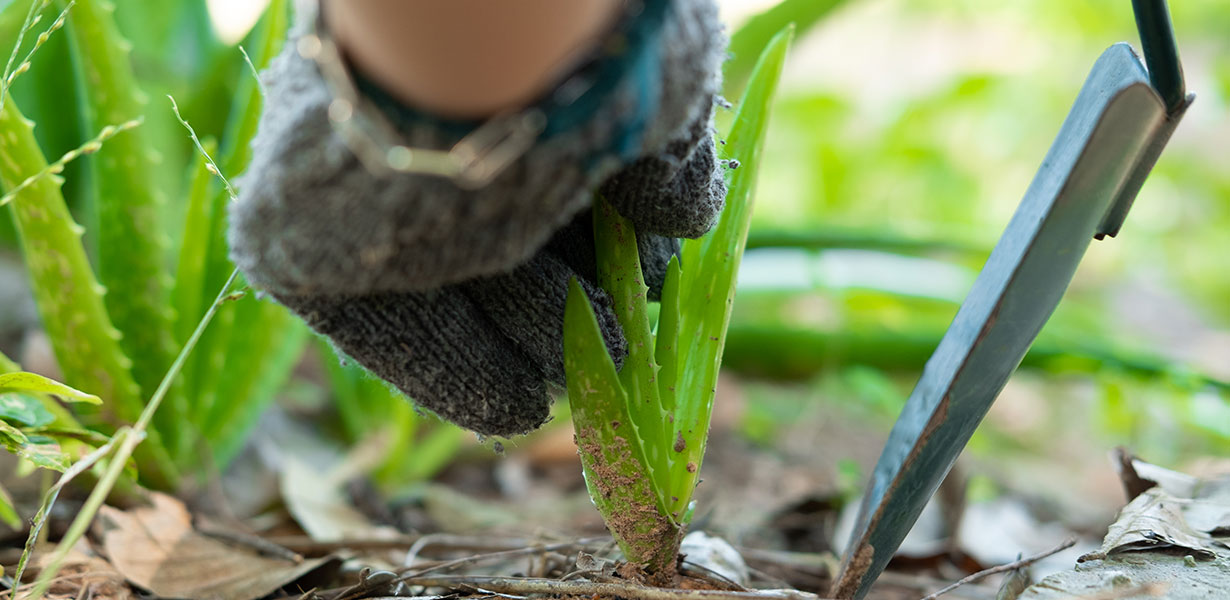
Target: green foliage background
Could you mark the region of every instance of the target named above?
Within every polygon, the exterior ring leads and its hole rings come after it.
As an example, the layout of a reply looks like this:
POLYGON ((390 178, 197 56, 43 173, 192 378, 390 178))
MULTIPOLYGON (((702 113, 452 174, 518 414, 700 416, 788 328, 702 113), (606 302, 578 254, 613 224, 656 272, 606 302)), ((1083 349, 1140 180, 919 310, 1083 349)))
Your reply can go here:
MULTIPOLYGON (((800 400, 869 416, 880 427, 892 420, 931 351, 1023 194, 1094 60, 1109 45, 1122 39, 1140 47, 1130 3, 1105 0, 1036 0, 1006 3, 888 0, 846 3, 799 43, 792 56, 768 140, 750 246, 809 245, 818 251, 775 253, 759 266, 781 264, 782 280, 742 291, 728 345, 727 366, 804 381, 792 389, 753 387, 747 427, 761 437, 798 417, 800 400), (885 266, 879 277, 849 277, 848 270, 861 268, 849 247, 939 261, 885 266)), ((1081 428, 1105 445, 1126 444, 1159 461, 1225 452, 1230 448, 1230 407, 1224 381, 1230 380, 1230 275, 1224 266, 1230 239, 1230 4, 1214 0, 1169 3, 1189 89, 1198 97, 1139 197, 1119 238, 1093 244, 1071 289, 1009 390, 1027 390, 1033 410, 1045 416, 1032 430, 1010 439, 996 431, 995 413, 970 446, 982 454, 1053 444, 1060 430, 1081 428)))
MULTIPOLYGON (((788 63, 763 158, 748 259, 762 274, 740 292, 726 348, 727 369, 794 384, 752 384, 744 420, 748 437, 765 441, 806 409, 843 410, 886 429, 1019 200, 1097 55, 1116 40, 1138 44, 1129 2, 1106 0, 1035 0, 1006 3, 928 0, 787 1, 733 37, 732 50, 757 49, 792 15, 812 14, 788 63)), ((1223 266, 1230 253, 1230 5, 1220 0, 1185 0, 1170 6, 1190 89, 1199 96, 1137 202, 1119 239, 1094 244, 1069 294, 1026 362, 1024 381, 1042 381, 1034 398, 1046 416, 1030 440, 1075 416, 1109 443, 1130 443, 1156 461, 1225 451, 1230 445, 1230 407, 1224 382, 1230 379, 1230 277, 1223 266)), ((114 0, 117 29, 133 46, 126 59, 139 92, 112 116, 145 120, 101 153, 68 164, 60 192, 86 232, 82 244, 108 291, 106 312, 122 331, 133 378, 143 401, 230 272, 222 239, 225 193, 206 171, 164 97, 171 94, 228 177, 241 173, 260 101, 257 86, 236 48, 217 39, 204 0, 161 2, 114 0), (108 181, 106 151, 125 153, 144 161, 137 185, 155 209, 141 217, 138 231, 118 229, 98 201, 108 181), (151 291, 122 285, 129 272, 98 264, 125 236, 142 238, 126 250, 145 272, 166 274, 151 291)), ((290 376, 309 335, 279 308, 250 296, 224 307, 155 422, 172 457, 190 472, 225 464, 290 376)), ((81 107, 96 106, 82 61, 85 39, 62 31, 50 39, 12 90, 48 160, 78 146, 116 119, 81 107)), ((432 431, 380 385, 355 372, 330 371, 331 393, 340 401, 346 440, 359 440, 376 413, 393 412, 399 450, 432 431)), ((275 10, 242 41, 259 65, 274 50, 285 24, 275 10)), ((0 1, 0 48, 7 50, 27 2, 0 1)), ((1022 443, 996 432, 994 420, 973 442, 975 452, 996 452, 1022 443)), ((0 209, 0 247, 17 247, 9 209, 0 209)), ((444 462, 456 441, 434 436, 427 446, 442 448, 432 465, 444 462)), ((405 465, 382 465, 391 482, 417 471, 405 465)), ((734 98, 745 73, 734 69, 727 95, 734 98)), ((121 53, 122 46, 104 44, 93 51, 121 53)))

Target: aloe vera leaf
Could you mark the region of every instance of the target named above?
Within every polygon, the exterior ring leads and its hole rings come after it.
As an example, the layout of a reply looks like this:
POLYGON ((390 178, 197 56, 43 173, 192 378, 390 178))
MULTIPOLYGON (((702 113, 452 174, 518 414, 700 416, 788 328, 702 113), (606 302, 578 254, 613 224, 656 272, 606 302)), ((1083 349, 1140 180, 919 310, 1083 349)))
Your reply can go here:
MULTIPOLYGON (((10 2, 5 5, 5 0, 0 0, 0 4, 3 8, 0 12, 0 62, 5 61, 7 55, 11 52, 20 52, 21 48, 15 48, 9 44, 16 44, 19 34, 23 26, 27 13, 32 7, 31 2, 10 2)), ((0 244, 16 246, 17 236, 12 216, 8 211, 0 211, 0 244)))
MULTIPOLYGON (((281 307, 271 302, 246 298, 223 308, 201 341, 193 367, 194 387, 189 411, 203 422, 202 433, 214 449, 215 461, 223 465, 239 450, 251 427, 289 374, 307 339, 307 332, 303 325, 281 307), (243 340, 258 340, 256 344, 246 344, 243 340), (232 417, 239 422, 227 422, 232 417)), ((250 159, 249 142, 255 133, 263 100, 261 90, 255 78, 245 76, 242 80, 225 134, 219 166, 223 174, 234 175, 242 171, 250 159)), ((227 190, 218 190, 214 194, 207 233, 208 241, 203 280, 203 294, 209 294, 221 284, 234 268, 229 259, 225 233, 228 204, 231 198, 227 190)), ((281 48, 289 22, 286 0, 273 0, 252 33, 254 64, 263 68, 281 48)))
POLYGON ((768 47, 774 37, 786 27, 793 24, 800 38, 834 11, 846 4, 846 0, 783 0, 764 11, 750 18, 731 35, 728 51, 732 58, 724 64, 725 93, 730 97, 739 94, 759 60, 763 49, 768 47))
MULTIPOLYGON (((146 133, 140 128, 109 142, 91 161, 96 193, 98 265, 99 279, 109 292, 104 299, 113 322, 123 334, 120 344, 133 362, 132 375, 141 389, 152 393, 170 364, 175 350, 171 326, 175 318, 169 304, 169 277, 162 265, 167 240, 159 213, 165 199, 151 182, 159 161, 146 133)), ((129 60, 129 42, 120 36, 112 17, 113 6, 104 0, 78 0, 72 11, 68 29, 78 53, 77 59, 83 76, 85 107, 91 130, 141 117, 146 112, 146 101, 135 80, 129 60)))
MULTIPOLYGON (((205 310, 202 306, 204 273, 208 246, 207 229, 201 225, 208 222, 213 190, 210 185, 213 179, 202 156, 198 155, 188 178, 187 200, 182 231, 180 236, 172 295, 172 304, 176 313, 175 332, 176 342, 181 345, 188 340, 205 310)), ((189 359, 184 366, 182 377, 182 393, 168 397, 164 407, 155 416, 156 428, 169 419, 182 425, 191 422, 190 415, 196 416, 190 409, 193 404, 191 396, 196 390, 197 362, 189 359)), ((182 462, 193 452, 191 434, 181 431, 181 435, 169 442, 178 462, 182 462)), ((207 139, 203 144, 208 153, 216 151, 216 142, 207 139)))
MULTIPOLYGON (((200 340, 190 370, 193 375, 193 388, 190 392, 190 414, 205 416, 217 399, 217 386, 230 360, 239 369, 261 369, 261 358, 244 353, 240 356, 228 356, 229 341, 238 305, 229 305, 220 310, 210 328, 200 340)), ((250 159, 249 145, 258 124, 263 100, 259 86, 254 78, 245 76, 233 103, 218 165, 224 175, 233 176, 245 169, 250 159)), ((203 272, 201 306, 208 307, 214 293, 229 276, 234 267, 229 259, 226 236, 227 208, 231 195, 215 185, 207 229, 208 243, 203 272)), ((266 66, 281 46, 289 23, 286 0, 273 0, 251 35, 258 43, 253 49, 254 61, 258 68, 266 66)))
POLYGON ((203 431, 206 440, 214 450, 215 465, 223 469, 241 448, 260 416, 289 378, 311 335, 305 325, 279 305, 249 295, 235 302, 233 309, 235 315, 230 334, 226 361, 210 412, 206 414, 203 431))
MULTIPOLYGON (((73 149, 97 132, 88 132, 79 109, 79 86, 70 38, 61 31, 50 36, 31 59, 30 72, 16 80, 9 91, 28 118, 36 122, 35 136, 45 156, 60 156, 73 149)), ((91 242, 91 219, 77 210, 85 205, 81 200, 88 186, 88 169, 85 161, 69 162, 62 174, 65 180, 62 192, 71 211, 81 219, 87 227, 86 240, 88 250, 91 242)), ((7 52, 7 41, 14 40, 29 2, 14 2, 0 14, 0 47, 0 51, 7 52)), ((55 14, 48 14, 31 34, 47 30, 47 20, 55 14)))
MULTIPOLYGON (((233 177, 243 173, 251 159, 250 144, 257 130, 263 104, 263 94, 258 81, 244 71, 232 106, 222 143, 219 167, 224 174, 233 177)), ((264 69, 282 47, 290 23, 287 0, 272 0, 251 35, 253 45, 248 50, 256 69, 264 69)), ((210 252, 207 265, 206 293, 216 288, 229 274, 233 267, 228 257, 226 234, 227 212, 225 206, 231 199, 221 190, 215 200, 215 210, 210 223, 210 252)))
POLYGON ((793 34, 793 27, 788 27, 775 36, 761 55, 739 107, 725 148, 740 166, 731 174, 726 206, 715 230, 697 240, 685 240, 682 250, 682 263, 687 266, 681 277, 679 305, 680 350, 677 388, 678 394, 674 420, 677 434, 684 442, 687 459, 671 464, 670 489, 677 502, 671 505, 671 511, 685 511, 697 482, 708 434, 714 394, 735 292, 735 278, 745 247, 752 209, 752 197, 772 100, 793 34))
POLYGON ((424 481, 433 477, 449 464, 462 446, 466 431, 432 417, 419 416, 408 403, 402 403, 407 407, 401 414, 416 425, 401 430, 412 435, 402 435, 406 445, 400 447, 395 443, 391 448, 391 452, 403 452, 403 454, 391 455, 375 473, 378 480, 388 489, 403 487, 408 483, 424 481), (424 432, 422 425, 431 425, 424 432))
POLYGON ((136 73, 143 83, 152 84, 153 88, 168 91, 180 91, 197 79, 207 58, 221 43, 214 34, 205 0, 178 0, 174 2, 150 2, 146 0, 112 0, 116 7, 115 18, 120 32, 133 43, 133 61, 136 73))
MULTIPOLYGON (((112 325, 103 302, 103 289, 94 277, 80 239, 83 229, 72 220, 60 192, 61 178, 52 175, 36 181, 17 195, 9 206, 18 226, 20 242, 43 326, 49 337, 67 384, 99 395, 114 416, 127 421, 134 420, 143 408, 139 389, 130 372, 131 363, 119 345, 120 334, 112 325)), ((0 114, 0 181, 6 189, 14 187, 31 175, 42 171, 47 164, 32 134, 33 123, 22 117, 15 102, 9 98, 0 114)), ((138 459, 142 466, 142 473, 152 485, 165 488, 174 487, 175 471, 155 431, 150 431, 154 443, 146 444, 138 459)))
POLYGON ((431 416, 418 413, 410 401, 389 388, 387 384, 353 363, 344 364, 329 344, 321 341, 318 345, 329 380, 334 401, 346 440, 352 444, 380 430, 392 435, 385 452, 386 458, 372 471, 372 477, 383 489, 391 491, 431 477, 448 464, 461 444, 464 432, 431 416))
POLYGON ((659 367, 658 378, 659 394, 663 411, 673 416, 676 406, 676 392, 675 383, 678 378, 677 368, 679 327, 679 288, 682 272, 678 256, 673 254, 668 263, 666 274, 660 297, 655 344, 655 358, 659 367))
POLYGON ((621 216, 605 200, 598 200, 594 210, 594 227, 599 283, 611 296, 613 309, 627 342, 628 350, 619 377, 629 403, 630 424, 636 431, 635 439, 645 454, 654 492, 665 499, 667 466, 672 457, 673 442, 667 415, 662 408, 658 392, 656 363, 654 359, 654 345, 649 323, 647 307, 647 288, 642 274, 634 229, 631 222, 621 216))
POLYGON ((649 568, 651 572, 669 573, 674 566, 681 530, 667 516, 666 509, 649 476, 649 467, 630 415, 630 403, 609 354, 587 295, 574 279, 570 284, 564 319, 564 356, 567 392, 585 479, 592 500, 629 561, 649 568))
MULTIPOLYGON (((179 245, 172 297, 177 316, 175 328, 176 341, 181 344, 188 339, 205 310, 202 302, 206 292, 203 288, 206 256, 209 242, 206 228, 201 226, 208 223, 211 217, 213 192, 211 184, 214 178, 204 157, 197 155, 190 173, 187 188, 187 206, 179 245)), ((214 140, 204 140, 203 145, 207 153, 214 153, 218 147, 214 140)))
POLYGON ((384 383, 368 373, 355 363, 338 355, 330 345, 322 339, 317 346, 330 386, 333 398, 333 404, 337 410, 344 438, 347 442, 354 443, 387 423, 385 412, 395 403, 410 404, 405 400, 394 396, 384 383))

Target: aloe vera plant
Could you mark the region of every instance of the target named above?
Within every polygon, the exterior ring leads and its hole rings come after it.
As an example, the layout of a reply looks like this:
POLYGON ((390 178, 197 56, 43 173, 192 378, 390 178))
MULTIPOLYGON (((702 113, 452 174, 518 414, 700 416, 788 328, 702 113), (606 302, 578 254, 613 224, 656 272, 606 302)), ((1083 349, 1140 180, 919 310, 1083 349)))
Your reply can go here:
MULTIPOLYGON (((175 489, 184 474, 198 475, 221 466, 237 452, 260 413, 287 378, 307 339, 306 329, 275 304, 244 297, 221 306, 218 321, 199 345, 182 378, 163 381, 177 349, 187 342, 233 269, 226 257, 225 214, 230 196, 203 162, 185 163, 191 146, 164 99, 148 102, 145 87, 164 89, 159 81, 143 78, 130 64, 130 44, 115 25, 112 5, 104 0, 36 0, 15 2, 0 11, 0 45, 13 44, 13 57, 2 81, 0 127, 0 202, 13 217, 39 311, 66 383, 102 398, 101 410, 80 412, 80 424, 106 434, 137 420, 156 388, 165 405, 143 430, 144 442, 133 448, 142 482, 157 488, 175 489), (34 103, 40 115, 54 115, 98 135, 54 160, 48 160, 31 123, 21 113, 7 87, 32 82, 17 95, 34 103), (90 175, 75 181, 83 199, 75 219, 61 189, 67 165, 86 165, 90 175), (165 184, 168 174, 186 173, 187 206, 170 212, 165 184), (62 37, 67 41, 60 54, 29 60, 44 44, 62 37), (182 236, 167 232, 167 212, 184 214, 182 236), (59 87, 42 85, 52 79, 69 82, 76 94, 51 95, 59 87), (174 136, 150 126, 165 121, 175 124, 174 136), (165 148, 153 142, 174 139, 183 147, 165 148), (32 65, 50 72, 32 73, 32 65)), ((233 175, 243 170, 263 99, 255 78, 246 73, 228 110, 211 107, 212 114, 229 114, 226 130, 216 132, 221 149, 215 171, 233 175)), ((287 0, 273 0, 247 42, 256 67, 264 66, 275 55, 287 33, 289 8, 287 0)), ((202 1, 198 7, 181 11, 185 18, 206 19, 202 1)), ((56 126, 58 143, 77 129, 56 126)), ((243 64, 239 51, 230 47, 226 60, 243 64)), ((143 56, 157 56, 159 51, 144 48, 143 56)))
POLYGON ((663 289, 656 332, 652 331, 633 227, 600 199, 594 216, 600 283, 612 296, 615 311, 630 348, 621 371, 617 372, 604 343, 590 302, 574 280, 571 285, 565 316, 565 366, 568 395, 589 494, 630 563, 643 567, 660 584, 673 580, 679 544, 692 514, 691 503, 706 445, 718 371, 733 301, 735 276, 746 242, 760 149, 767 128, 769 108, 794 30, 792 26, 774 36, 762 52, 740 104, 725 146, 737 167, 730 177, 727 204, 716 228, 702 239, 685 241, 680 257, 671 260, 663 289))

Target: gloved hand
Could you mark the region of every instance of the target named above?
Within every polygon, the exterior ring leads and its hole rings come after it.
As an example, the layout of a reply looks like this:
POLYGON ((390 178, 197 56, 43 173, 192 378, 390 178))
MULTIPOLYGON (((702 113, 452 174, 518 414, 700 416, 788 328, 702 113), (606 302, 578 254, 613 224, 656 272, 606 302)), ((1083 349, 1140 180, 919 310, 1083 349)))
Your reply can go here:
MULTIPOLYGON (((530 148, 483 188, 468 189, 447 178, 421 174, 374 174, 365 169, 329 120, 330 93, 315 63, 299 54, 293 38, 263 76, 266 92, 265 109, 230 222, 231 257, 250 282, 295 312, 345 354, 441 417, 485 435, 509 435, 527 432, 545 422, 549 414, 548 383, 563 383, 562 327, 568 280, 575 275, 589 296, 611 353, 620 361, 627 350, 608 296, 596 285, 592 227, 588 209, 595 188, 636 226, 646 280, 655 295, 679 237, 697 237, 712 227, 726 195, 721 163, 715 158, 711 122, 725 42, 712 0, 634 0, 614 32, 631 47, 625 54, 599 54, 574 72, 602 75, 570 108, 547 113, 547 127, 530 148)), ((436 119, 405 107, 356 73, 359 88, 412 146, 448 149, 474 126, 436 119)))

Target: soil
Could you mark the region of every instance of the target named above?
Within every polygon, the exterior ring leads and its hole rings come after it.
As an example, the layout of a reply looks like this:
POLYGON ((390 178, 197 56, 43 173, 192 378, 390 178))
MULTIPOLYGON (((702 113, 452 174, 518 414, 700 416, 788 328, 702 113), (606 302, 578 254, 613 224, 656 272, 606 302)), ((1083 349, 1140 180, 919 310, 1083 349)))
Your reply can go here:
MULTIPOLYGON (((319 504, 316 515, 294 514, 279 482, 281 465, 289 457, 307 457, 320 468, 345 456, 341 450, 324 451, 316 424, 329 419, 319 414, 274 412, 262 424, 260 435, 226 475, 190 501, 192 521, 199 529, 208 518, 215 523, 204 536, 221 540, 235 551, 268 557, 271 547, 303 561, 318 561, 311 572, 288 581, 272 597, 305 597, 332 600, 449 593, 461 596, 538 597, 544 595, 581 598, 638 597, 641 583, 668 584, 686 590, 796 589, 826 596, 839 563, 837 548, 844 536, 838 524, 855 500, 859 480, 843 480, 843 461, 852 461, 866 472, 877 458, 887 426, 825 399, 803 398, 790 420, 777 423, 769 444, 747 433, 746 383, 724 377, 721 382, 692 528, 721 536, 738 549, 750 569, 750 579, 738 587, 697 569, 689 556, 666 564, 679 568, 677 577, 642 573, 622 563, 586 491, 571 427, 564 419, 531 436, 506 442, 507 453, 500 457, 476 443, 462 450, 455 462, 432 482, 396 493, 391 502, 369 485, 347 485, 334 495, 341 506, 326 503, 322 479, 303 492, 319 504), (312 538, 311 518, 337 521, 344 508, 354 524, 339 540, 312 538), (232 532, 219 538, 218 528, 232 532)), ((869 599, 919 598, 991 563, 970 558, 983 555, 971 537, 956 545, 941 536, 906 560, 892 563, 869 599)), ((599 453, 591 446, 586 449, 605 459, 595 469, 608 471, 602 495, 650 498, 646 484, 612 470, 626 448, 599 453)), ((613 525, 640 544, 664 537, 662 529, 636 533, 627 514, 614 514, 613 525)), ((0 563, 14 565, 25 532, 0 533, 0 563)), ((948 598, 995 598, 996 581, 961 587, 948 598)), ((90 589, 94 599, 121 597, 112 576, 90 589)), ((97 532, 89 538, 89 558, 111 565, 97 532)), ((38 490, 15 489, 24 514, 30 512, 38 490)), ((49 527, 54 540, 75 511, 58 512, 49 527)), ((1049 545, 1045 530, 1040 519, 1029 534, 1049 545)), ((65 493, 60 506, 71 507, 76 499, 65 493)), ((964 511, 966 520, 979 513, 976 506, 964 511)), ((1010 541, 998 533, 995 543, 1003 547, 1010 541)), ((788 398, 792 391, 781 387, 773 392, 788 398)), ((1100 460, 1089 460, 1095 469, 1104 468, 1100 460)), ((124 593, 141 591, 129 584, 124 593)), ((1013 498, 1010 487, 1000 494, 1013 498)))

